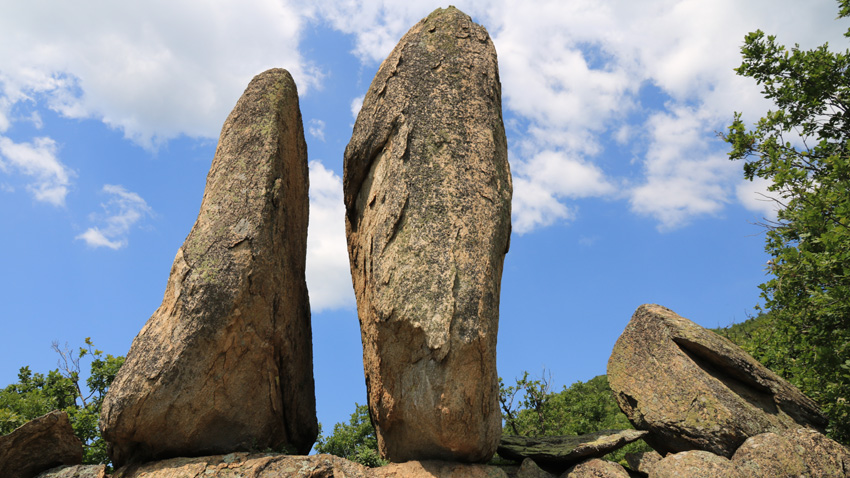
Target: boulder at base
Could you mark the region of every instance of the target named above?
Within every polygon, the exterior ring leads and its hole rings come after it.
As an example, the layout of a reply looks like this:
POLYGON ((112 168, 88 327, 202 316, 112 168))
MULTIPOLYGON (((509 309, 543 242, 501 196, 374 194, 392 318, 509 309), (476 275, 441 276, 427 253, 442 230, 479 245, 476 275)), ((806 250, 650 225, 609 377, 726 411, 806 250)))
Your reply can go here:
POLYGON ((746 440, 733 456, 732 461, 740 471, 741 475, 750 478, 793 478, 803 476, 825 478, 842 478, 850 475, 850 450, 820 433, 809 429, 795 429, 776 433, 768 433, 752 437, 746 440))
POLYGON ((639 307, 615 345, 608 364, 608 380, 620 407, 636 428, 651 431, 644 441, 662 453, 695 449, 708 451, 729 458, 748 437, 767 432, 806 427, 822 430, 825 420, 815 403, 790 384, 766 368, 730 341, 679 316, 669 309, 656 305, 644 305, 639 307))
POLYGON ((437 10, 412 27, 381 66, 366 95, 344 158, 344 195, 348 249, 362 337, 369 407, 382 455, 392 461, 431 459, 474 462, 487 460, 496 450, 501 430, 496 363, 496 348, 502 264, 509 245, 512 188, 501 108, 501 93, 495 48, 486 30, 454 7, 437 10))
POLYGON ((745 475, 741 475, 733 463, 728 459, 703 450, 692 450, 668 455, 653 466, 649 474, 650 478, 753 478, 745 475))
POLYGON ((629 478, 629 473, 620 464, 596 458, 582 462, 571 468, 561 476, 564 478, 629 478))
POLYGON ((308 176, 307 153, 295 84, 287 70, 273 69, 254 77, 225 122, 209 175, 198 219, 175 258, 162 304, 138 334, 104 401, 100 424, 115 465, 179 456, 198 456, 239 450, 274 449, 307 454, 317 436, 309 304, 305 278, 306 241, 308 218, 308 176))
POLYGON ((28 422, 6 435, 0 436, 0 478, 30 478, 48 469, 62 465, 74 465, 82 463, 83 447, 81 440, 75 436, 66 411, 54 411, 28 422))

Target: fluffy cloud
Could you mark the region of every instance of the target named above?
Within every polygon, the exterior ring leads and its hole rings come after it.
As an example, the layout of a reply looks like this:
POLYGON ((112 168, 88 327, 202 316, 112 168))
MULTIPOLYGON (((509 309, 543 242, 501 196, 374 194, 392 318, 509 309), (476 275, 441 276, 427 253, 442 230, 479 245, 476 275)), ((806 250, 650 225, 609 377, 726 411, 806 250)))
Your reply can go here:
POLYGON ((128 243, 128 236, 131 228, 145 217, 152 215, 152 211, 143 198, 136 193, 128 191, 120 185, 104 185, 102 192, 109 196, 107 202, 100 204, 104 212, 92 214, 91 219, 99 225, 91 227, 77 237, 92 248, 105 247, 115 250, 125 247, 128 243))
POLYGON ((36 200, 45 202, 58 206, 63 206, 70 187, 70 179, 74 174, 57 159, 57 145, 52 139, 44 137, 35 138, 31 143, 17 143, 8 138, 0 136, 0 171, 8 174, 17 173, 26 176, 29 182, 26 188, 32 193, 36 200))
MULTIPOLYGON (((456 5, 488 28, 498 49, 505 108, 518 118, 511 139, 515 185, 514 222, 517 231, 527 231, 574 217, 576 210, 570 201, 589 196, 626 197, 633 211, 654 218, 662 230, 679 227, 700 216, 717 214, 729 203, 742 200, 736 191, 740 176, 739 167, 725 160, 725 146, 716 140, 715 131, 723 130, 734 111, 743 111, 747 120, 754 120, 771 106, 762 100, 757 85, 735 76, 733 70, 740 62, 739 48, 746 33, 760 28, 779 35, 779 40, 809 48, 828 40, 841 45, 845 25, 832 21, 837 11, 833 0, 807 2, 756 0, 750 2, 682 0, 631 2, 620 0, 543 0, 524 2, 469 0, 456 5), (597 163, 611 141, 637 152, 603 174, 597 163), (574 195, 576 174, 592 172, 591 191, 574 195), (612 183, 629 184, 623 194, 612 183), (624 174, 628 182, 605 176, 624 174), (563 175, 551 176, 542 171, 555 171, 563 175)), ((316 10, 337 29, 355 35, 355 54, 365 62, 380 62, 409 27, 437 5, 379 0, 354 0, 347 2, 320 1, 316 10)))
POLYGON ((217 2, 214 6, 185 0, 169 1, 157 0, 141 3, 114 3, 83 0, 75 3, 58 3, 47 8, 21 2, 6 4, 0 17, 0 31, 4 31, 4 40, 0 45, 0 132, 8 120, 2 106, 33 99, 44 101, 53 109, 70 118, 95 118, 123 131, 126 137, 150 149, 179 135, 214 138, 227 114, 252 76, 268 67, 285 66, 293 74, 302 92, 316 84, 320 75, 302 57, 298 48, 304 18, 302 12, 287 1, 257 0, 246 2, 217 2))
POLYGON ((340 177, 324 167, 322 163, 314 160, 309 162, 310 186, 310 212, 307 249, 306 276, 312 309, 317 312, 322 310, 353 306, 355 301, 351 282, 344 226, 344 208, 342 194, 342 181, 340 177))

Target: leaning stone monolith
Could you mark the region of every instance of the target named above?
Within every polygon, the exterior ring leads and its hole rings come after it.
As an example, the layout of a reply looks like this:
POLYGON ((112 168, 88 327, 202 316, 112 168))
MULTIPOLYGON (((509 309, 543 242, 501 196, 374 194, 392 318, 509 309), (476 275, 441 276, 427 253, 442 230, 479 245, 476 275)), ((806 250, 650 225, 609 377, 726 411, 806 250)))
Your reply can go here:
POLYGON ((198 219, 175 258, 162 303, 137 336, 104 401, 100 423, 114 465, 178 456, 199 456, 243 450, 282 449, 302 453, 308 452, 317 436, 309 304, 305 278, 306 241, 308 218, 308 176, 307 153, 295 84, 287 70, 273 69, 254 77, 225 122, 209 174, 198 219))
POLYGON ((764 433, 805 427, 821 430, 827 422, 815 403, 786 381, 765 367, 732 342, 659 305, 647 304, 639 307, 615 345, 608 363, 608 380, 619 406, 636 428, 651 432, 643 440, 662 453, 702 449, 729 459, 747 438, 764 433))
POLYGON ((488 459, 496 450, 501 432, 496 365, 496 349, 501 273, 509 243, 512 188, 501 108, 501 93, 495 48, 486 30, 454 7, 437 10, 412 27, 381 66, 366 95, 344 158, 344 195, 349 256, 361 329, 369 406, 382 455, 391 460, 440 459, 476 462, 488 459))

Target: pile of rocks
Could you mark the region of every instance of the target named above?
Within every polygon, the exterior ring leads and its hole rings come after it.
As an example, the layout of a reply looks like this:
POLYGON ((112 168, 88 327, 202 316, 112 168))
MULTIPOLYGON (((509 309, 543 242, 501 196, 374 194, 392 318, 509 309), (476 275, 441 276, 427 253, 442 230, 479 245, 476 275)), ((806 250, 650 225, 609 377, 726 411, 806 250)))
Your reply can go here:
MULTIPOLYGON (((825 420, 813 402, 731 343, 660 306, 640 306, 617 343, 608 365, 609 381, 620 406, 637 430, 609 431, 581 437, 502 439, 500 455, 522 461, 517 467, 476 465, 491 458, 500 444, 501 429, 495 356, 502 266, 509 247, 512 186, 501 109, 501 94, 495 48, 486 30, 455 8, 437 10, 412 28, 382 64, 367 93, 344 158, 345 228, 362 337, 369 408, 382 456, 396 463, 373 470, 329 455, 305 456, 317 435, 309 303, 304 275, 308 213, 307 153, 295 84, 286 70, 272 69, 254 78, 224 124, 197 221, 175 258, 162 303, 136 338, 104 401, 100 425, 118 476, 154 478, 248 476, 259 478, 296 477, 542 477, 691 477, 846 476, 850 467, 849 450, 822 435, 825 420), (598 457, 641 438, 658 452, 629 457, 629 469, 598 457)), ((78 466, 83 452, 64 414, 50 414, 0 439, 0 476, 29 478, 53 465, 74 465, 43 472, 41 478, 105 478, 104 466, 78 466)))

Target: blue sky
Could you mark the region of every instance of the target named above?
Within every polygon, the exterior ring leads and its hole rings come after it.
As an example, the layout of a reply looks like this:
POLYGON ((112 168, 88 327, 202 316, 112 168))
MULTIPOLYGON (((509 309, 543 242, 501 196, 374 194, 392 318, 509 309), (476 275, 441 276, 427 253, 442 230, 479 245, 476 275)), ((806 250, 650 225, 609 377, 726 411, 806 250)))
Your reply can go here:
MULTIPOLYGON (((75 2, 0 2, 0 223, 0 299, 5 336, 0 352, 0 385, 13 382, 22 364, 43 373, 57 366, 52 341, 79 347, 88 336, 105 352, 123 356, 136 333, 161 302, 171 262, 195 220, 221 125, 252 76, 274 66, 290 69, 298 85, 310 160, 311 210, 307 267, 313 315, 314 355, 318 416, 327 431, 366 401, 359 332, 345 249, 341 180, 342 158, 359 105, 379 65, 407 29, 442 3, 357 0, 298 3, 264 0, 205 3, 177 0, 133 3, 82 0, 75 2)), ((514 189, 512 245, 504 267, 498 357, 499 374, 509 382, 526 370, 538 375, 544 367, 551 371, 555 388, 604 373, 611 348, 637 306, 657 302, 709 328, 744 320, 758 302, 758 286, 765 278, 764 235, 755 223, 774 214, 768 201, 758 200, 767 185, 743 182, 740 165, 726 160, 726 146, 716 138, 738 110, 753 122, 771 106, 760 98, 758 85, 734 75, 744 34, 759 28, 807 49, 825 42, 844 50, 847 21, 835 21, 838 6, 833 0, 663 1, 574 0, 456 1, 456 5, 488 29, 498 50, 514 189)))

